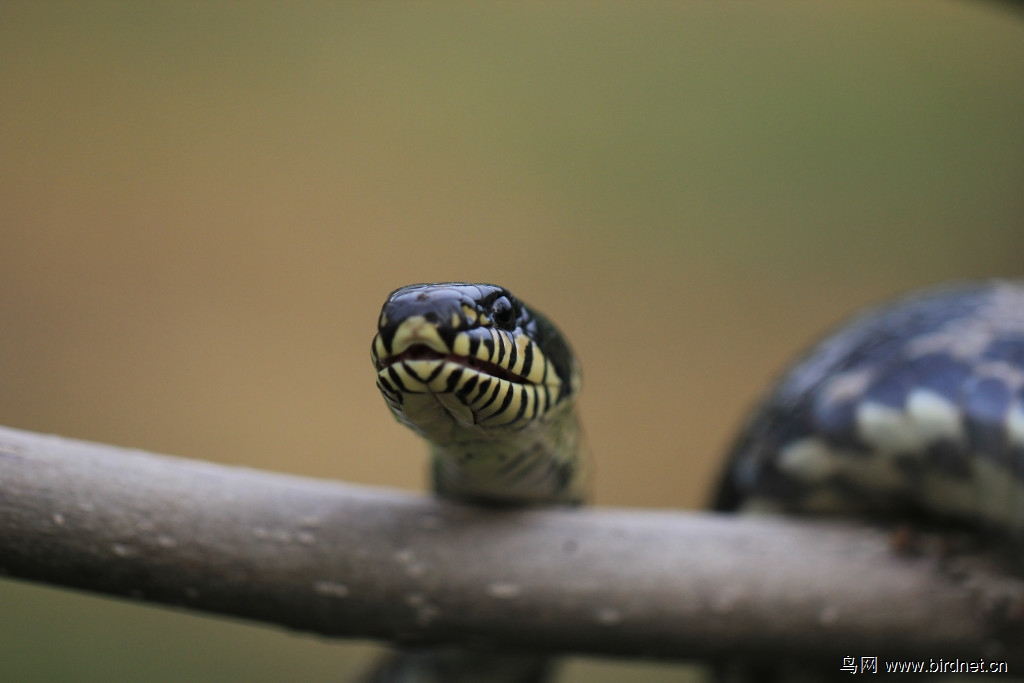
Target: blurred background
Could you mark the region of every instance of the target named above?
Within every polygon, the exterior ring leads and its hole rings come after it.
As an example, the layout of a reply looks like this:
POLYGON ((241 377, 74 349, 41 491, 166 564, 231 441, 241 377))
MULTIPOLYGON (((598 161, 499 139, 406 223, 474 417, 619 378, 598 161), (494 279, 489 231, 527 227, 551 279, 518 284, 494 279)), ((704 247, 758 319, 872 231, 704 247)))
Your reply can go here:
MULTIPOLYGON (((2 3, 0 18, 0 425, 216 461, 376 485, 423 489, 424 446, 392 420, 375 388, 368 350, 380 304, 392 289, 408 283, 451 279, 499 282, 559 322, 585 364, 583 414, 595 463, 595 499, 605 505, 696 508, 705 504, 722 452, 745 412, 787 360, 823 330, 864 304, 942 280, 1024 274, 1024 13, 1009 4, 967 2, 843 2, 409 4, 301 3, 2 3)), ((0 681, 343 681, 377 652, 373 644, 338 642, 3 580, 0 584, 0 681)), ((567 681, 679 681, 685 669, 572 659, 567 681)))

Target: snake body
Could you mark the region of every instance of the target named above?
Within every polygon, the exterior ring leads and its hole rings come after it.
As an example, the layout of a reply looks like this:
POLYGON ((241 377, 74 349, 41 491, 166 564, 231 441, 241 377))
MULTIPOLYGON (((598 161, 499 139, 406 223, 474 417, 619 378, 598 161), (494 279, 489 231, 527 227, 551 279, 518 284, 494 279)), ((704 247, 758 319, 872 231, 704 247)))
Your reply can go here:
MULTIPOLYGON (((437 283, 406 286, 391 293, 382 308, 370 358, 377 373, 377 386, 395 418, 428 441, 431 454, 430 470, 433 490, 439 497, 486 504, 576 504, 582 502, 586 489, 586 464, 575 405, 580 386, 580 367, 565 337, 546 317, 522 303, 504 288, 491 284, 437 283)), ((365 680, 372 683, 539 683, 549 679, 551 658, 527 654, 450 648, 424 651, 400 651, 381 661, 365 680)))
POLYGON ((1024 283, 990 281, 922 291, 861 314, 815 346, 786 372, 753 413, 728 459, 714 507, 721 510, 772 510, 780 512, 842 514, 878 517, 960 521, 1010 538, 1024 537, 1024 283))
MULTIPOLYGON (((723 511, 770 510, 795 513, 841 513, 958 519, 1018 540, 1024 536, 1024 283, 991 281, 928 290, 863 313, 825 338, 788 369, 751 416, 728 457, 713 507, 723 511)), ((371 352, 380 391, 395 417, 430 442, 434 491, 442 497, 483 502, 516 503, 577 503, 583 499, 587 476, 574 404, 580 387, 580 368, 567 341, 549 320, 498 285, 438 282, 404 287, 392 293, 383 306, 371 352)))

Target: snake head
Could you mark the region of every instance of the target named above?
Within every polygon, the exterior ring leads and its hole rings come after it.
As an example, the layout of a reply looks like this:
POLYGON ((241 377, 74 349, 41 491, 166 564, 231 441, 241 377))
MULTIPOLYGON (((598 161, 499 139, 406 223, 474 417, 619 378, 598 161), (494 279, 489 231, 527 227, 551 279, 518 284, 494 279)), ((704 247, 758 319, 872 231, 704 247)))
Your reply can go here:
POLYGON ((374 363, 378 370, 390 359, 419 344, 442 355, 451 353, 458 334, 489 328, 522 334, 521 321, 523 307, 508 290, 494 285, 454 283, 412 285, 398 289, 389 296, 382 309, 378 324, 378 334, 371 351, 374 363))
POLYGON ((391 410, 399 420, 435 443, 444 443, 473 432, 524 427, 543 418, 575 394, 579 384, 579 373, 572 353, 561 334, 545 317, 531 310, 503 287, 489 284, 437 283, 411 285, 392 292, 382 308, 376 335, 371 346, 371 360, 378 374, 377 385, 391 410))

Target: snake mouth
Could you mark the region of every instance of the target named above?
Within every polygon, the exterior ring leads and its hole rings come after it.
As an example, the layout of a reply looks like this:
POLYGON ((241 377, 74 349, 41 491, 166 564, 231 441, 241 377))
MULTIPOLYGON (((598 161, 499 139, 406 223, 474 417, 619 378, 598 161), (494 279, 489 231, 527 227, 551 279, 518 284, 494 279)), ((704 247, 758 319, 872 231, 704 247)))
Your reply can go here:
POLYGON ((462 356, 451 353, 441 353, 424 344, 414 344, 400 353, 380 359, 377 365, 378 372, 392 365, 406 361, 442 361, 451 362, 485 375, 518 384, 528 383, 525 378, 512 372, 498 364, 473 357, 462 356))

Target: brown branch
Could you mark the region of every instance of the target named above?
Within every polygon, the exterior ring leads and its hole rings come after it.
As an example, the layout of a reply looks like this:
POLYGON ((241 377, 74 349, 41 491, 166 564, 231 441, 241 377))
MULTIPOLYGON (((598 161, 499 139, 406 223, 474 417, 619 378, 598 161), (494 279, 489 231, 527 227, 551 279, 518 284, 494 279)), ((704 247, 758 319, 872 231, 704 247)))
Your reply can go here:
POLYGON ((737 656, 766 659, 782 655, 837 663, 842 655, 874 655, 907 658, 998 658, 1023 667, 1024 640, 1012 622, 1019 614, 1020 584, 1012 579, 967 582, 937 570, 930 559, 901 557, 890 551, 886 534, 868 529, 795 521, 605 508, 494 510, 449 504, 426 497, 187 460, 0 428, 0 569, 10 576, 259 621, 330 636, 385 639, 405 643, 481 643, 533 650, 683 659, 737 656))

